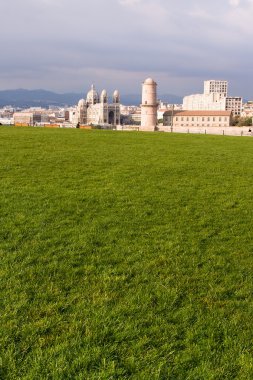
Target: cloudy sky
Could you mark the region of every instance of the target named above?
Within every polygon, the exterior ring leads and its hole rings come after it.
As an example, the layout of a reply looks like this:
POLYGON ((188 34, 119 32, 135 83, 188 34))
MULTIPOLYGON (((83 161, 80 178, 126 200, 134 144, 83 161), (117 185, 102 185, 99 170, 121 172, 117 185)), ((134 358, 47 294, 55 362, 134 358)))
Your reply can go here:
POLYGON ((0 44, 1 48, 0 71, 0 90, 20 88, 34 89, 41 88, 61 92, 86 92, 92 82, 100 90, 105 87, 109 92, 118 87, 121 93, 139 93, 142 80, 151 75, 158 83, 160 93, 170 93, 183 96, 192 93, 203 92, 203 79, 225 79, 229 81, 229 91, 230 95, 253 99, 253 51, 252 47, 253 27, 253 0, 93 0, 2 0, 1 5, 1 21, 0 44))

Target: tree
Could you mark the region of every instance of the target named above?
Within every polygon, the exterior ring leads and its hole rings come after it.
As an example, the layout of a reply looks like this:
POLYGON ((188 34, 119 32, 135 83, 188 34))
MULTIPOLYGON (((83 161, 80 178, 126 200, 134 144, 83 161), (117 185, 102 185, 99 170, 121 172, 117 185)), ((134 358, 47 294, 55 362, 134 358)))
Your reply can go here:
POLYGON ((252 117, 246 117, 234 116, 232 119, 232 126, 240 126, 238 127, 245 126, 251 126, 252 124, 252 117))

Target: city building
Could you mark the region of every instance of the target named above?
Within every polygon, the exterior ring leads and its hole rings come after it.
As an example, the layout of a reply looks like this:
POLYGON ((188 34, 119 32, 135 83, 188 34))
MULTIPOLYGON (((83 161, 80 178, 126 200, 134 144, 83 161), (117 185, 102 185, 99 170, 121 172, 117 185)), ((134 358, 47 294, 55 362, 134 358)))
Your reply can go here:
POLYGON ((152 78, 148 78, 143 82, 142 87, 142 93, 141 116, 141 125, 140 130, 147 131, 154 131, 157 125, 157 111, 158 107, 157 96, 157 84, 152 78))
POLYGON ((163 119, 163 116, 164 112, 174 109, 172 110, 182 110, 182 104, 173 104, 161 101, 162 100, 159 100, 157 113, 158 123, 159 121, 159 120, 163 119))
POLYGON ((183 110, 217 110, 221 111, 223 110, 232 111, 233 116, 240 116, 242 109, 242 97, 234 97, 228 96, 228 82, 224 80, 209 80, 204 82, 204 94, 195 94, 183 97, 183 110))
POLYGON ((221 97, 223 98, 228 96, 228 82, 224 80, 206 80, 208 81, 204 81, 204 94, 217 94, 221 97))
POLYGON ((14 122, 14 124, 18 126, 18 125, 22 125, 33 126, 34 124, 34 116, 33 112, 15 112, 13 116, 14 122))
POLYGON ((244 104, 243 105, 243 109, 241 115, 243 117, 253 117, 253 101, 251 101, 253 100, 249 101, 244 104))
POLYGON ((16 110, 12 107, 10 106, 6 106, 0 109, 0 125, 10 125, 14 124, 14 122, 13 115, 16 110))
POLYGON ((240 97, 226 97, 226 110, 228 110, 232 111, 233 115, 236 116, 240 116, 242 111, 242 98, 240 97))
POLYGON ((209 93, 211 94, 195 94, 183 97, 183 110, 225 110, 226 108, 226 99, 225 97, 221 98, 219 94, 213 93, 209 93))
POLYGON ((108 98, 106 90, 102 91, 100 97, 93 84, 90 91, 87 94, 86 99, 79 100, 75 114, 73 120, 76 124, 85 125, 108 125, 115 126, 120 124, 120 100, 119 91, 115 90, 112 97, 112 103, 108 103, 108 98))
POLYGON ((163 125, 173 127, 229 127, 231 124, 231 111, 192 111, 194 110, 188 111, 174 111, 166 111, 163 116, 163 125))

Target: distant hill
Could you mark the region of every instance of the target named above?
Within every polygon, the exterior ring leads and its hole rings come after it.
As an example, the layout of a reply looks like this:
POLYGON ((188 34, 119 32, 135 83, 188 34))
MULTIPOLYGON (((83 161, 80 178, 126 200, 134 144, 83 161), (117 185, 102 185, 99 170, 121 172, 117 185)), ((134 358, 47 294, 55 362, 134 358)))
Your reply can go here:
POLYGON ((20 107, 32 107, 36 106, 47 107, 50 105, 61 106, 68 105, 72 105, 76 104, 83 95, 81 94, 68 93, 64 94, 59 94, 49 91, 39 89, 37 90, 32 90, 18 89, 16 90, 8 90, 0 91, 0 106, 9 105, 20 107))
MULTIPOLYGON (((85 95, 82 93, 68 93, 60 94, 45 90, 40 89, 36 90, 16 89, 18 90, 6 90, 0 91, 0 107, 7 105, 11 105, 17 107, 48 107, 49 105, 62 106, 69 105, 69 106, 77 104, 78 100, 82 98, 85 95)), ((121 103, 125 105, 139 105, 141 101, 141 94, 131 94, 127 95, 121 95, 121 103)), ((175 95, 169 94, 158 95, 158 98, 165 102, 174 103, 182 103, 182 98, 175 95)))

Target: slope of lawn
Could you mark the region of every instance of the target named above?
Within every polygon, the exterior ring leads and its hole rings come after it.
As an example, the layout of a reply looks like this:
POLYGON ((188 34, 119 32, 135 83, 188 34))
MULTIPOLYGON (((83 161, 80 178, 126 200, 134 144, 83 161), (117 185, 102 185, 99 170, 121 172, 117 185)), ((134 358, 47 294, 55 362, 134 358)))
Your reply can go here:
POLYGON ((0 127, 0 350, 0 379, 153 379, 187 380, 253 379, 253 245, 252 241, 253 141, 251 137, 235 137, 149 133, 38 129, 0 127))

